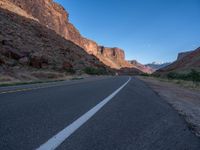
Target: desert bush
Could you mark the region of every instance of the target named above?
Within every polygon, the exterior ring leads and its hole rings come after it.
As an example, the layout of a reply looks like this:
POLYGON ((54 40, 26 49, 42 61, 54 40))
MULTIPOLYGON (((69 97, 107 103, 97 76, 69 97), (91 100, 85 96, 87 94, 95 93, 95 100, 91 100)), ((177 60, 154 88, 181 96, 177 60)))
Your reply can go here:
POLYGON ((72 68, 67 69, 65 70, 66 72, 71 74, 75 74, 77 72, 72 68))
POLYGON ((86 74, 95 75, 103 75, 107 74, 107 72, 105 68, 95 68, 91 67, 87 67, 83 70, 86 74))
POLYGON ((177 79, 178 78, 178 74, 174 72, 171 72, 167 74, 167 78, 172 79, 177 79))
POLYGON ((175 73, 177 72, 171 72, 167 74, 167 78, 170 79, 175 79, 186 80, 195 82, 199 82, 200 80, 200 72, 195 71, 197 70, 192 69, 189 73, 185 74, 175 73))
POLYGON ((147 73, 143 73, 139 75, 147 77, 153 76, 152 75, 147 73))
POLYGON ((188 78, 194 82, 199 82, 200 80, 200 72, 195 71, 197 70, 192 69, 190 73, 188 74, 188 78))

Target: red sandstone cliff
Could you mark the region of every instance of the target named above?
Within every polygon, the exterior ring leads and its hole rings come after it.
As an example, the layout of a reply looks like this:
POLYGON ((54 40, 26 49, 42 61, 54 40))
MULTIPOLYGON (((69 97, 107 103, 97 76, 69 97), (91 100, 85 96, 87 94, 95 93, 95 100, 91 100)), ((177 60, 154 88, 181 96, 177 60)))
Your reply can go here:
MULTIPOLYGON (((70 40, 81 47, 87 52, 96 56, 101 61, 109 67, 118 69, 124 67, 132 67, 132 65, 125 60, 124 55, 124 51, 118 48, 105 48, 101 46, 100 46, 95 42, 86 38, 82 37, 78 30, 70 23, 68 17, 69 15, 62 6, 56 3, 51 0, 6 0, 17 6, 28 14, 25 15, 28 16, 28 15, 37 20, 43 25, 55 31, 60 35, 67 39, 68 40, 70 40)), ((22 12, 21 15, 23 15, 22 12)))
POLYGON ((84 71, 87 67, 96 69, 101 72, 98 73, 111 73, 112 70, 106 66, 101 62, 93 55, 88 54, 85 50, 71 41, 66 39, 55 32, 55 31, 45 27, 39 21, 29 14, 22 9, 14 5, 7 0, 0 0, 0 82, 18 80, 22 81, 40 79, 50 79, 60 77, 74 73, 79 74, 84 73, 84 71))

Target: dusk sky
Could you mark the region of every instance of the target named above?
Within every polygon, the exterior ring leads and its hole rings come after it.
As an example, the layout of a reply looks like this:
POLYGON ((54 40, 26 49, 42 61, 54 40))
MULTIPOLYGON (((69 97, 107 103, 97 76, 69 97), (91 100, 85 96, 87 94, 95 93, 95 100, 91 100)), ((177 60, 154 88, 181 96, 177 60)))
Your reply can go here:
POLYGON ((99 44, 109 47, 118 47, 124 49, 126 54, 126 59, 130 60, 135 59, 144 64, 155 61, 166 62, 174 61, 176 59, 178 52, 192 50, 200 46, 200 0, 55 0, 63 5, 70 15, 69 19, 81 33, 84 36, 95 41, 99 44))

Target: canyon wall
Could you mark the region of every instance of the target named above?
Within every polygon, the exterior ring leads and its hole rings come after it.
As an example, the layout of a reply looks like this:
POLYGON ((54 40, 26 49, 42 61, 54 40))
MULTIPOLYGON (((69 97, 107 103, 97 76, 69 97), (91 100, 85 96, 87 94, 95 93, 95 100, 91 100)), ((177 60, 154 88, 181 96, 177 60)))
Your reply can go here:
POLYGON ((25 11, 28 15, 37 20, 43 25, 55 31, 64 38, 73 42, 84 49, 87 53, 95 55, 98 59, 108 66, 112 68, 119 69, 125 67, 132 67, 132 65, 125 60, 124 51, 118 48, 106 48, 102 46, 100 46, 95 42, 86 38, 83 37, 79 32, 69 21, 69 15, 62 6, 56 3, 51 0, 8 0, 10 2, 16 5, 21 9, 25 11))

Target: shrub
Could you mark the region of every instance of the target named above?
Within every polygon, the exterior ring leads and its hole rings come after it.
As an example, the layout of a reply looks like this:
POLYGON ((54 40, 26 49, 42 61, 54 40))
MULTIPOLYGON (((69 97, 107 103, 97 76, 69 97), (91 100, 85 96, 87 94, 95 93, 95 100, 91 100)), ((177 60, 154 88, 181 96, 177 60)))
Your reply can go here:
POLYGON ((167 78, 172 79, 189 80, 187 81, 199 82, 200 80, 200 72, 195 71, 197 70, 192 69, 190 73, 186 74, 178 74, 180 73, 171 72, 167 74, 167 78))
POLYGON ((199 82, 200 80, 200 73, 193 69, 192 69, 190 73, 188 74, 188 78, 194 82, 199 82))
POLYGON ((84 70, 84 71, 86 74, 95 75, 103 75, 108 74, 105 68, 96 68, 90 67, 86 67, 84 70))
POLYGON ((149 77, 153 75, 147 73, 143 73, 139 75, 144 76, 149 77))
POLYGON ((68 68, 70 69, 66 69, 66 72, 71 74, 75 74, 77 72, 72 68, 68 68))
POLYGON ((167 78, 172 79, 174 79, 178 78, 178 74, 174 72, 171 72, 167 74, 167 78))

